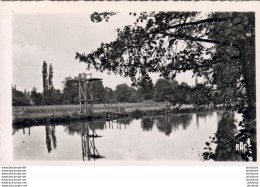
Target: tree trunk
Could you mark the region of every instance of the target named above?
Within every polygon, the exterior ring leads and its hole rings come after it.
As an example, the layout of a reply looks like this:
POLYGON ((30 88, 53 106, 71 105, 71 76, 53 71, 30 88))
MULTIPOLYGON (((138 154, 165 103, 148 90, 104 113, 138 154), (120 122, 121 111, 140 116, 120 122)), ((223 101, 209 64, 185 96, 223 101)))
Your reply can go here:
POLYGON ((245 80, 245 86, 247 98, 248 112, 248 120, 251 121, 255 119, 256 119, 256 89, 255 78, 256 80, 255 73, 255 54, 254 47, 246 56, 245 49, 244 45, 242 43, 241 48, 241 62, 243 71, 243 75, 245 80))

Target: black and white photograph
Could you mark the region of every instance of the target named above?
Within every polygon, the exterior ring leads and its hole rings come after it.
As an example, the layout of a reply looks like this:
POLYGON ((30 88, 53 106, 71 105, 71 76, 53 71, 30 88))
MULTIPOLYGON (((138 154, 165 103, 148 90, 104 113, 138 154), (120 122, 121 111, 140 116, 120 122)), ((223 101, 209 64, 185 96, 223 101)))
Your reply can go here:
POLYGON ((256 46, 255 33, 256 14, 252 11, 158 11, 127 11, 117 10, 75 14, 63 13, 14 13, 12 17, 12 135, 12 156, 14 161, 74 161, 95 163, 117 161, 142 161, 199 162, 203 163, 222 162, 257 162, 256 113, 256 46))

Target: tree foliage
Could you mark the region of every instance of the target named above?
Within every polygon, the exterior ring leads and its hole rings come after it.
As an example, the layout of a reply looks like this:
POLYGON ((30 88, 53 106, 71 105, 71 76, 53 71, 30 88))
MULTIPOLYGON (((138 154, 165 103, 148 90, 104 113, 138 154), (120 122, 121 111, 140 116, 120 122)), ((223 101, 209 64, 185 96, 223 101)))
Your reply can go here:
POLYGON ((143 81, 138 88, 136 92, 136 97, 140 98, 142 100, 148 100, 153 98, 153 84, 151 80, 143 80, 143 81))
POLYGON ((44 104, 43 95, 40 93, 38 93, 36 87, 33 87, 33 90, 31 92, 31 98, 34 105, 43 105, 44 104))
POLYGON ((116 86, 115 95, 118 102, 128 102, 130 97, 131 97, 131 96, 135 91, 135 89, 131 87, 126 84, 120 84, 116 86))
POLYGON ((43 90, 44 96, 46 96, 48 91, 48 73, 47 68, 47 64, 44 60, 42 68, 43 83, 43 90))
POLYGON ((105 12, 101 13, 95 12, 91 15, 90 19, 91 17, 91 21, 96 22, 100 22, 104 20, 105 20, 107 23, 110 18, 110 16, 112 16, 116 14, 117 13, 111 12, 105 12))
POLYGON ((133 13, 132 15, 137 16, 136 22, 132 25, 125 26, 122 30, 117 30, 118 35, 116 40, 109 43, 102 43, 99 48, 87 55, 76 52, 76 58, 81 62, 85 62, 88 66, 92 66, 101 72, 108 70, 120 75, 130 77, 134 85, 140 84, 145 80, 150 80, 149 74, 155 72, 160 73, 161 76, 173 79, 178 72, 192 71, 193 73, 206 79, 204 85, 209 89, 207 94, 212 95, 218 90, 222 91, 223 98, 231 108, 247 110, 249 120, 255 119, 255 17, 254 13, 247 13, 229 12, 223 13, 177 12, 143 12, 138 15, 133 13), (234 101, 227 98, 236 98, 234 101))
MULTIPOLYGON (((134 86, 138 85, 145 80, 150 80, 150 73, 157 72, 162 76, 171 79, 175 78, 177 73, 188 71, 192 71, 195 76, 204 77, 204 83, 191 89, 191 100, 195 105, 214 104, 222 104, 228 111, 236 111, 243 114, 243 119, 239 124, 243 127, 236 136, 235 139, 245 141, 245 139, 250 138, 252 143, 252 152, 254 160, 256 159, 255 129, 256 109, 255 54, 255 13, 251 12, 212 12, 208 13, 194 12, 143 12, 137 15, 136 13, 130 15, 136 16, 136 21, 133 25, 129 25, 117 30, 117 39, 109 43, 103 43, 94 51, 86 55, 76 52, 76 59, 87 64, 102 72, 106 70, 111 71, 122 76, 130 77, 134 86)), ((174 93, 178 101, 183 100, 181 94, 174 93)), ((183 85, 181 89, 182 94, 187 88, 183 85)))
POLYGON ((104 101, 105 93, 105 89, 103 85, 103 82, 100 80, 96 81, 94 81, 92 85, 92 89, 93 99, 96 99, 98 103, 99 102, 103 102, 104 101))
POLYGON ((105 103, 111 103, 115 102, 115 97, 114 92, 111 88, 105 87, 104 102, 105 103))
POLYGON ((48 82, 48 89, 49 95, 51 95, 53 91, 54 87, 53 86, 53 79, 52 81, 53 77, 53 68, 51 63, 49 66, 48 82))
POLYGON ((56 97, 53 94, 54 90, 53 81, 53 68, 51 63, 49 66, 49 72, 48 69, 48 65, 44 60, 42 68, 43 84, 43 95, 44 103, 48 105, 50 104, 54 104, 53 98, 56 97))
POLYGON ((15 85, 13 88, 12 86, 12 106, 29 106, 30 104, 30 97, 26 94, 20 91, 16 90, 16 89, 15 85))
POLYGON ((69 104, 77 104, 79 103, 78 98, 78 88, 79 90, 78 85, 78 79, 75 79, 70 76, 68 77, 66 77, 63 82, 63 87, 64 99, 68 101, 66 102, 69 104))
POLYGON ((162 101, 168 101, 170 102, 173 98, 173 92, 174 94, 176 87, 177 89, 178 82, 176 80, 172 80, 162 79, 158 79, 154 87, 154 95, 157 100, 162 101))

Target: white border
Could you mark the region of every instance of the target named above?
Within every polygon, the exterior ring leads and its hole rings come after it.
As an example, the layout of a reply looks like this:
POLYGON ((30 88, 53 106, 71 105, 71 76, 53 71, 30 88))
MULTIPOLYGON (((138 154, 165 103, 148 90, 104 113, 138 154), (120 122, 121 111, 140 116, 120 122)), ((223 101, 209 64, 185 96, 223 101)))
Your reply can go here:
MULTIPOLYGON (((1 116, 0 121, 0 153, 1 165, 73 165, 116 165, 120 166, 139 165, 177 165, 181 166, 186 165, 203 166, 207 165, 228 166, 248 166, 259 165, 260 156, 259 155, 259 143, 257 144, 258 150, 258 163, 238 162, 211 162, 169 161, 165 162, 143 161, 133 161, 129 162, 123 161, 86 162, 78 161, 53 161, 21 162, 13 161, 12 156, 12 138, 11 134, 12 130, 11 99, 12 59, 12 14, 22 14, 26 13, 31 14, 43 13, 70 14, 78 14, 106 11, 133 11, 137 12, 144 11, 222 11, 252 11, 256 13, 256 72, 257 96, 259 95, 259 62, 258 64, 260 52, 259 47, 260 6, 260 2, 0 2, 0 65, 1 69, 0 76, 1 89, 0 94, 0 112, 1 116)), ((259 115, 259 99, 257 98, 257 118, 259 115)), ((259 136, 259 128, 257 128, 257 141, 259 136)))

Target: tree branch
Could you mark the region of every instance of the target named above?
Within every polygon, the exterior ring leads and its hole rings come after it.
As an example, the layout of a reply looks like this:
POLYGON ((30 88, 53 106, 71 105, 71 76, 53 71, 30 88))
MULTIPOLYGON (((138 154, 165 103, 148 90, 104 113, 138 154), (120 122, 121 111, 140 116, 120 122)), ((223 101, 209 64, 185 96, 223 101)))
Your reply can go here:
POLYGON ((218 22, 226 21, 231 18, 226 17, 228 18, 214 18, 206 19, 194 22, 184 23, 172 26, 169 27, 164 30, 167 30, 172 29, 180 27, 187 26, 196 25, 205 23, 218 22))
POLYGON ((190 37, 192 36, 179 35, 175 35, 171 33, 166 33, 168 32, 164 33, 164 35, 166 35, 177 38, 177 39, 186 40, 194 41, 205 42, 215 44, 220 44, 220 42, 213 40, 200 38, 190 37))

